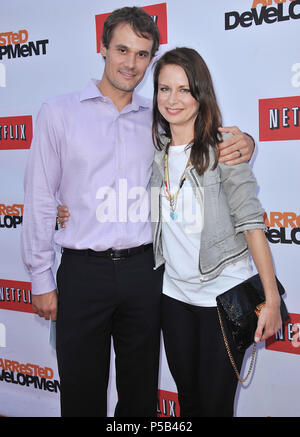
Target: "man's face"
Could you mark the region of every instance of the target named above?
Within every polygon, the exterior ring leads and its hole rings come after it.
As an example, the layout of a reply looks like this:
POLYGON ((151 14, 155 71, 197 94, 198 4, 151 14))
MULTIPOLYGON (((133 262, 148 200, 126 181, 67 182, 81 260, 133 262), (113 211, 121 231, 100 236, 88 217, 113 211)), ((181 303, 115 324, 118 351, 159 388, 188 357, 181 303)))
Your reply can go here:
POLYGON ((108 48, 102 47, 101 54, 106 58, 105 63, 105 68, 102 80, 102 85, 104 85, 106 93, 112 92, 114 93, 118 90, 124 92, 132 92, 136 86, 140 83, 143 78, 147 68, 151 62, 151 52, 153 40, 139 37, 128 23, 120 23, 115 28, 108 48))

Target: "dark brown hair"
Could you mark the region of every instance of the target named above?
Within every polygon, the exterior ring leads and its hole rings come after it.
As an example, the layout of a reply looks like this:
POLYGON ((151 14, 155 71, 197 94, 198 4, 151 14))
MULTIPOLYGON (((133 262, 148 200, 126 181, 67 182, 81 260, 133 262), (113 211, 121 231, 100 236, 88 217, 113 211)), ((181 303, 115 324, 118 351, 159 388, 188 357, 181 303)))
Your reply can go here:
POLYGON ((152 17, 141 8, 137 7, 123 7, 112 12, 107 18, 104 23, 103 29, 102 40, 104 47, 108 48, 113 35, 113 32, 116 26, 121 23, 128 23, 132 28, 137 35, 143 37, 147 39, 152 39, 153 43, 151 53, 151 58, 153 57, 158 49, 160 41, 160 34, 158 29, 152 17))
POLYGON ((163 145, 160 139, 161 128, 166 136, 171 138, 171 133, 169 124, 159 112, 157 103, 158 85, 159 74, 162 68, 166 65, 177 65, 183 68, 187 76, 191 94, 199 104, 198 114, 195 121, 194 128, 194 138, 192 139, 191 153, 190 157, 192 163, 200 175, 209 167, 209 147, 213 148, 215 156, 214 168, 216 167, 218 158, 218 145, 221 141, 218 129, 222 124, 222 119, 220 110, 217 101, 210 73, 206 64, 198 52, 193 49, 184 47, 180 47, 167 52, 156 62, 154 72, 153 120, 152 133, 153 141, 155 146, 158 150, 162 150, 163 145))

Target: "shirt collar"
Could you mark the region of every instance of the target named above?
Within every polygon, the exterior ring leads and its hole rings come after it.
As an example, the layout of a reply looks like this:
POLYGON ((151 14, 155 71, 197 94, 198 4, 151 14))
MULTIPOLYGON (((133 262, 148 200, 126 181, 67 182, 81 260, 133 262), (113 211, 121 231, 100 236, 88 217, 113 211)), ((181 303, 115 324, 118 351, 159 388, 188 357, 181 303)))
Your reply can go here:
POLYGON ((140 109, 150 109, 151 107, 151 103, 150 99, 144 98, 146 97, 141 96, 135 92, 134 92, 132 97, 132 101, 131 106, 132 104, 132 108, 137 110, 140 109))
POLYGON ((87 100, 95 98, 99 98, 99 97, 103 100, 104 98, 101 93, 98 87, 97 88, 98 81, 94 79, 91 79, 86 86, 80 93, 80 101, 87 100))
MULTIPOLYGON (((107 98, 102 95, 97 85, 100 81, 95 79, 91 79, 88 83, 86 87, 80 92, 80 101, 89 100, 89 99, 98 98, 105 102, 107 98)), ((131 110, 150 109, 151 107, 151 103, 150 99, 148 99, 139 95, 135 92, 133 92, 132 101, 127 107, 131 110)))

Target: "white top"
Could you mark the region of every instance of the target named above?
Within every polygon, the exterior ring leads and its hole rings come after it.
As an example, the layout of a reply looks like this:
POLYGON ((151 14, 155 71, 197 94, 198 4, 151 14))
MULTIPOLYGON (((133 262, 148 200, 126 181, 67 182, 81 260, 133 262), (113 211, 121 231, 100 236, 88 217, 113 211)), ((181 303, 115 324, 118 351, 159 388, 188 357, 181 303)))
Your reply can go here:
MULTIPOLYGON (((202 188, 202 198, 200 202, 196 201, 191 184, 186 179, 177 197, 176 211, 176 220, 172 219, 170 215, 171 207, 164 187, 162 187, 162 241, 163 255, 166 261, 163 285, 163 293, 175 299, 194 305, 207 307, 216 306, 216 296, 234 286, 253 275, 250 259, 246 258, 230 265, 226 266, 218 277, 206 282, 200 282, 199 265, 199 255, 203 223, 204 193, 202 188)), ((186 145, 169 147, 169 153, 168 164, 171 194, 175 193, 178 188, 180 178, 184 170, 190 154, 190 148, 186 150, 186 145)))

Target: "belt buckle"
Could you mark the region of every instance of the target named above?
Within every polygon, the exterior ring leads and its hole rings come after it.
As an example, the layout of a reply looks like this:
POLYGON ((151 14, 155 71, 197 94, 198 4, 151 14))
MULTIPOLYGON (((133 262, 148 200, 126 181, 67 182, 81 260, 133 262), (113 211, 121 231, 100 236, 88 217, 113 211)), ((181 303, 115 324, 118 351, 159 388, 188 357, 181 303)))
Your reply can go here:
POLYGON ((116 250, 112 250, 110 255, 112 260, 114 261, 118 261, 122 259, 122 257, 120 253, 118 254, 120 255, 116 254, 120 251, 116 250))

